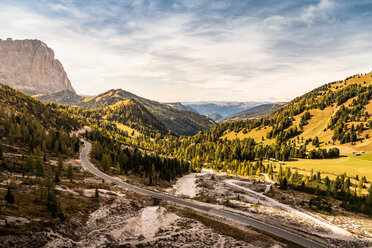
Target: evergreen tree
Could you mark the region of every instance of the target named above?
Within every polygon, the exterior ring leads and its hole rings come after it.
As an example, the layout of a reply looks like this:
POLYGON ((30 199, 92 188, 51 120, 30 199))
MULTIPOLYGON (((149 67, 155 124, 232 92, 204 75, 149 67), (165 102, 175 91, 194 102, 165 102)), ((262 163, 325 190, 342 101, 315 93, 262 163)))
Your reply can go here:
POLYGON ((280 183, 280 189, 287 189, 288 185, 287 179, 285 177, 280 183))
POLYGON ((108 172, 110 168, 112 163, 111 156, 108 154, 103 154, 102 159, 102 163, 105 173, 107 170, 108 172))
POLYGON ((63 159, 61 154, 58 155, 58 159, 57 166, 58 166, 57 170, 59 174, 61 174, 63 170, 63 159))
POLYGON ((39 177, 44 177, 44 167, 42 163, 38 158, 35 163, 36 176, 37 175, 39 177))
POLYGON ((71 183, 74 178, 74 171, 72 166, 71 165, 71 164, 68 166, 67 177, 70 181, 71 183))
POLYGON ((55 192, 55 187, 54 183, 50 180, 48 179, 46 183, 47 185, 47 200, 46 205, 48 209, 51 213, 53 217, 56 217, 59 209, 59 206, 55 192))
POLYGON ((34 161, 33 156, 31 153, 27 159, 26 164, 26 169, 28 173, 29 171, 29 173, 33 171, 34 171, 34 161))
POLYGON ((368 201, 370 206, 372 206, 372 183, 368 189, 368 201))
POLYGON ((60 181, 60 175, 59 171, 56 171, 55 174, 54 180, 53 178, 54 183, 59 183, 60 181))
POLYGON ((5 194, 5 199, 8 204, 11 204, 15 202, 15 200, 10 188, 11 187, 8 187, 7 192, 6 196, 5 194))
POLYGON ((153 163, 151 166, 151 170, 149 174, 149 184, 152 185, 153 185, 153 182, 155 178, 155 167, 153 163))

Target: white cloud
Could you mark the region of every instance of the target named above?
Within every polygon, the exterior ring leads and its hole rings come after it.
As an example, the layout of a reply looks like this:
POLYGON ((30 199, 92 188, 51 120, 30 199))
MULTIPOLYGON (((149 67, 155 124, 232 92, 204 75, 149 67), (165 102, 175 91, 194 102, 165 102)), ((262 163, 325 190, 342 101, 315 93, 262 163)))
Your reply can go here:
MULTIPOLYGON (((372 34, 363 33, 346 37, 338 27, 329 26, 330 33, 325 34, 316 29, 318 21, 329 23, 333 21, 332 12, 336 5, 329 1, 322 1, 318 4, 304 7, 294 15, 283 15, 279 13, 265 19, 249 16, 241 16, 219 21, 203 21, 201 16, 194 12, 170 13, 157 13, 154 6, 149 7, 154 12, 141 14, 141 9, 130 13, 119 9, 80 9, 68 4, 51 4, 49 8, 59 14, 54 16, 20 6, 6 5, 0 7, 0 32, 4 39, 8 37, 20 39, 33 38, 42 40, 55 51, 56 56, 63 64, 73 85, 78 92, 87 95, 96 94, 111 88, 122 88, 145 97, 161 101, 218 100, 266 100, 272 97, 283 100, 302 94, 323 83, 344 78, 349 75, 370 70, 368 61, 372 54, 370 42, 372 34), (294 29, 300 22, 305 29, 294 29)), ((199 8, 200 1, 187 2, 189 8, 199 8)), ((132 6, 142 8, 143 4, 137 1, 132 6)), ((184 8, 182 3, 177 3, 178 10, 184 8)), ((218 19, 215 13, 210 15, 213 20, 218 19)), ((214 8, 227 8, 221 5, 214 8)))
POLYGON ((318 22, 329 22, 333 20, 333 12, 336 8, 336 4, 329 0, 321 0, 318 4, 312 5, 307 6, 300 11, 295 15, 291 16, 287 16, 275 15, 269 17, 264 20, 264 26, 268 29, 277 32, 294 25, 302 25, 311 26, 318 22))

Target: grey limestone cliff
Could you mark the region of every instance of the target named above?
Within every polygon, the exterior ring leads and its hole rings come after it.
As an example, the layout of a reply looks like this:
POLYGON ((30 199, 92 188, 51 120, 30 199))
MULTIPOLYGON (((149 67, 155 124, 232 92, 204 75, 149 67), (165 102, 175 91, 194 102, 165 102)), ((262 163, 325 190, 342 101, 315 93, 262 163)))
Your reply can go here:
POLYGON ((63 90, 67 90, 75 92, 62 65, 58 60, 54 58, 54 52, 46 44, 39 40, 13 40, 9 38, 5 40, 0 40, 0 83, 5 84, 29 94, 43 94, 63 90))

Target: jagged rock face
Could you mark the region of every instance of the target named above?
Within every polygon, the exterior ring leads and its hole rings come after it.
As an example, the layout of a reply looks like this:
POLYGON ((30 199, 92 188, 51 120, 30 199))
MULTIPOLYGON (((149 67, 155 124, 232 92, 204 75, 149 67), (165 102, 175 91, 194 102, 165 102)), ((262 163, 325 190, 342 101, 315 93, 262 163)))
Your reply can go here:
POLYGON ((6 40, 0 40, 0 83, 6 84, 12 87, 30 94, 43 94, 63 90, 68 90, 75 92, 61 63, 54 58, 54 52, 44 43, 38 40, 13 40, 9 38, 6 40))

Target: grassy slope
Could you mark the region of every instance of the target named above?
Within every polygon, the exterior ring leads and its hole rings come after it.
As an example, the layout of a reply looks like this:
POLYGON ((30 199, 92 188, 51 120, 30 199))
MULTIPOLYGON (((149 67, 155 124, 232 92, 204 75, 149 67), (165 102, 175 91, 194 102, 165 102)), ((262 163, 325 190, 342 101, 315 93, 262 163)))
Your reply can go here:
POLYGON ((141 133, 134 129, 128 126, 121 123, 115 122, 116 125, 118 129, 122 130, 123 131, 128 132, 128 133, 131 137, 135 138, 142 135, 141 133), (134 131, 134 135, 133 136, 131 135, 134 131))
MULTIPOLYGON (((320 147, 338 147, 342 154, 350 154, 353 152, 363 150, 372 152, 372 130, 365 130, 358 138, 365 137, 368 133, 370 137, 362 142, 358 141, 354 146, 349 143, 341 145, 338 141, 332 146, 332 138, 333 134, 332 130, 323 131, 327 126, 332 116, 339 108, 335 105, 325 108, 324 110, 316 109, 309 110, 312 116, 308 122, 309 124, 304 126, 304 130, 299 136, 305 139, 318 137, 321 143, 320 147)), ((267 130, 259 129, 255 129, 245 134, 241 133, 230 132, 226 133, 222 138, 234 139, 237 138, 242 139, 250 137, 254 138, 258 142, 262 142, 262 135, 266 138, 266 134, 272 129, 265 129, 267 130)), ((333 84, 331 88, 334 91, 339 90, 351 84, 361 84, 365 86, 372 84, 372 73, 365 75, 356 76, 346 80, 346 84, 343 82, 333 84)), ((295 119, 292 126, 298 126, 303 113, 302 113, 294 117, 295 119)), ((372 101, 370 101, 368 105, 365 106, 367 111, 372 114, 372 101)), ((349 106, 354 97, 343 104, 345 106, 349 106)), ((264 144, 270 144, 274 142, 274 140, 270 141, 265 139, 264 144)), ((308 148, 313 148, 310 144, 308 148)), ((359 124, 358 122, 354 122, 354 124, 359 124)))
MULTIPOLYGON (((366 176, 368 180, 372 180, 372 129, 364 130, 362 134, 357 137, 360 138, 365 137, 368 133, 371 138, 362 141, 357 141, 355 145, 351 145, 351 143, 341 144, 336 141, 334 146, 332 141, 333 131, 329 130, 324 131, 332 116, 339 109, 335 104, 322 110, 316 109, 309 110, 312 116, 307 125, 304 126, 304 130, 299 136, 304 138, 304 140, 318 136, 321 143, 319 147, 324 148, 336 147, 340 149, 341 154, 347 155, 338 159, 311 160, 307 159, 300 159, 296 161, 286 162, 286 166, 302 170, 302 173, 310 174, 311 169, 321 172, 323 176, 329 176, 331 179, 345 172, 348 176, 355 177, 358 173, 359 177, 366 176), (357 157, 351 154, 354 152, 363 150, 368 152, 357 157)), ((227 132, 220 138, 235 139, 242 139, 250 137, 254 138, 256 142, 261 142, 266 145, 270 145, 276 141, 274 139, 266 140, 266 134, 271 131, 271 127, 264 129, 255 129, 245 134, 241 132, 237 133, 233 132, 227 132), (264 141, 262 142, 262 137, 265 137, 264 141)), ((333 84, 331 90, 335 91, 345 87, 351 84, 361 84, 366 86, 372 84, 372 73, 365 75, 356 76, 346 80, 346 84, 343 82, 333 84)), ((296 116, 292 126, 298 126, 303 113, 296 116)), ((372 114, 372 100, 365 107, 368 113, 372 114)), ((354 98, 347 100, 343 105, 348 106, 354 98)), ((310 143, 307 147, 311 149, 315 148, 310 143)), ((361 122, 351 122, 347 125, 354 123, 355 126, 361 122)), ((357 181, 351 180, 355 183, 357 181)), ((298 139, 296 137, 292 139, 298 139)))
MULTIPOLYGON (((344 173, 349 177, 351 177, 351 183, 356 184, 360 182, 355 180, 355 176, 358 175, 360 179, 361 177, 365 176, 369 182, 363 190, 362 193, 367 194, 367 189, 371 183, 372 175, 372 153, 366 153, 358 157, 351 155, 346 156, 336 159, 312 159, 314 160, 306 159, 300 159, 297 161, 292 161, 286 162, 283 166, 283 170, 285 167, 289 167, 293 170, 298 170, 300 174, 311 176, 311 170, 314 170, 314 173, 320 172, 322 177, 328 176, 330 179, 334 179, 344 173)), ((273 171, 278 171, 279 167, 278 165, 273 171)))
POLYGON ((338 175, 342 174, 339 172, 345 172, 348 176, 353 177, 357 175, 361 176, 365 176, 370 179, 372 179, 372 153, 368 153, 358 157, 350 155, 336 159, 316 160, 305 159, 301 159, 298 161, 294 161, 286 162, 286 165, 291 167, 305 170, 310 171, 313 169, 322 173, 323 174, 338 175))

